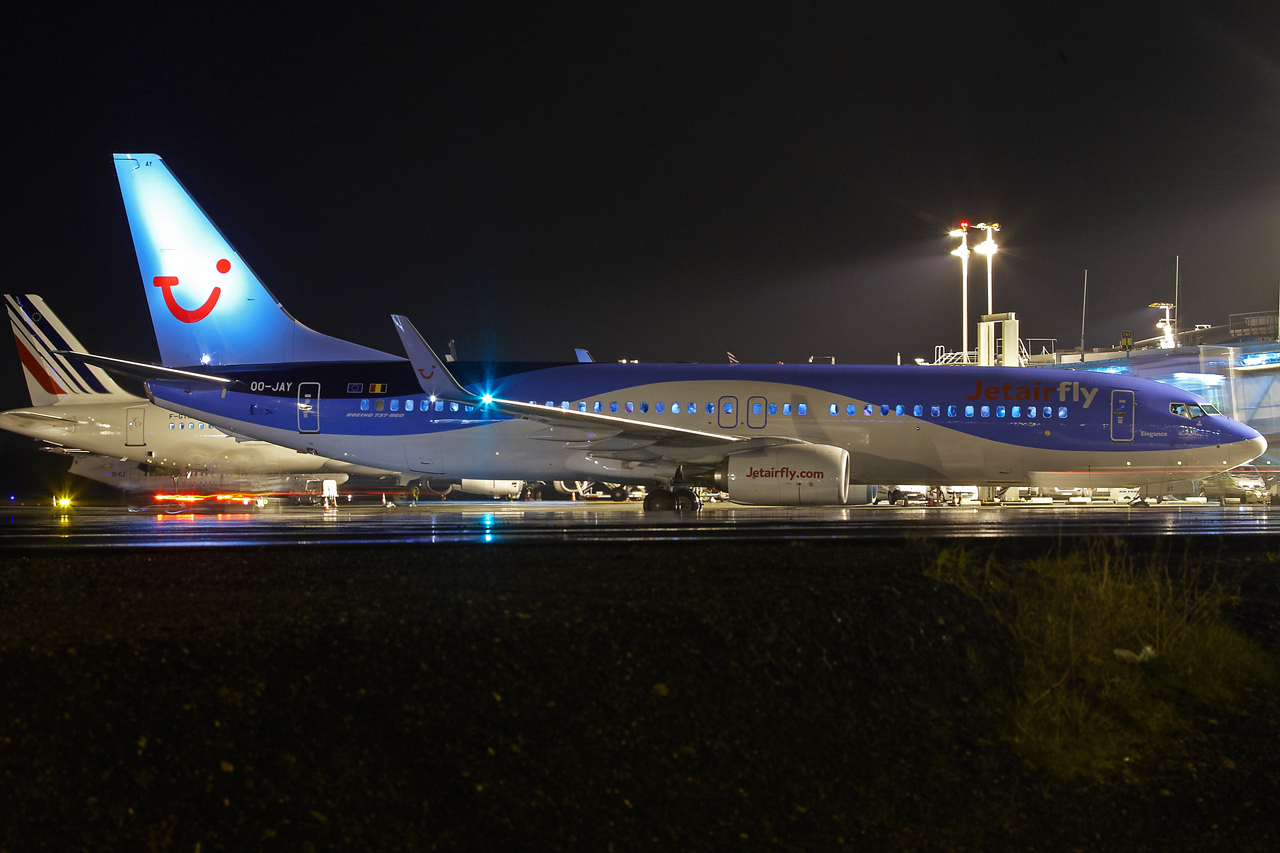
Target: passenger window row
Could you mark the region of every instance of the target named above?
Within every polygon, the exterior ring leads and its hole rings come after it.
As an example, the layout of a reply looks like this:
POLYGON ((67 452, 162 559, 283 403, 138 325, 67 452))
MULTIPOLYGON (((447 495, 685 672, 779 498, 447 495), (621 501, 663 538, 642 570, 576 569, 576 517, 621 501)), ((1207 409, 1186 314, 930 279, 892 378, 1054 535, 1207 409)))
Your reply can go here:
MULTIPOLYGON (((963 417, 1030 419, 1051 419, 1055 417, 1053 406, 982 406, 964 405, 963 417)), ((627 402, 578 401, 575 408, 580 412, 619 414, 650 413, 650 402, 627 402)), ((860 408, 862 417, 873 417, 877 411, 883 418, 892 415, 903 417, 908 412, 905 405, 846 404, 843 410, 846 417, 858 416, 860 408)), ((421 412, 473 412, 475 407, 451 401, 421 401, 421 412)), ((658 402, 651 407, 655 414, 698 414, 698 403, 658 402)), ((1200 406, 1175 403, 1169 407, 1172 413, 1191 418, 1218 413, 1216 408, 1207 404, 1200 406)), ((400 399, 374 399, 371 406, 374 411, 400 411, 400 399)), ((779 404, 752 401, 750 414, 761 415, 767 405, 768 415, 778 415, 779 404)), ((961 418, 961 408, 950 404, 946 409, 946 418, 961 418)), ((916 403, 911 409, 911 416, 925 418, 925 406, 916 403)), ((928 414, 933 418, 942 418, 943 406, 931 405, 928 414)), ((808 411, 806 402, 794 405, 794 415, 806 416, 808 411)), ((793 403, 782 403, 781 414, 787 417, 793 415, 793 403)), ((833 403, 828 406, 829 415, 840 416, 841 404, 833 403)), ((403 400, 404 412, 415 411, 415 399, 403 400)), ((708 401, 704 408, 707 415, 716 414, 716 404, 708 401)), ((734 413, 734 402, 724 401, 723 414, 734 413)), ((1068 417, 1068 407, 1057 408, 1056 416, 1061 419, 1068 417)), ((370 399, 361 399, 360 406, 361 411, 370 411, 370 399)), ((569 401, 562 401, 558 408, 570 412, 574 407, 569 401)), ((555 408, 555 401, 546 401, 545 406, 555 408)))

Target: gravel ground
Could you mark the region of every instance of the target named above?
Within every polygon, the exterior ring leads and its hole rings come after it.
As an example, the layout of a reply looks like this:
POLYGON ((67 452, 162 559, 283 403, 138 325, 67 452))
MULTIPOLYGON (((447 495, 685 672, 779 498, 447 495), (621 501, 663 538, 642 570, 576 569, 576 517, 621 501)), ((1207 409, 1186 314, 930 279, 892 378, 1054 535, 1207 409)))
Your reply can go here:
MULTIPOLYGON (((0 850, 490 850, 777 849, 1271 850, 1280 848, 1280 701, 1261 690, 1240 713, 1201 714, 1205 736, 1193 762, 1157 769, 1145 784, 1076 789, 1052 781, 1014 756, 983 709, 1011 685, 1017 656, 1007 635, 971 599, 920 574, 921 545, 847 543, 149 550, 0 556, 0 850)), ((1271 652, 1280 652, 1280 590, 1263 547, 1232 554, 1246 590, 1235 619, 1271 652)))

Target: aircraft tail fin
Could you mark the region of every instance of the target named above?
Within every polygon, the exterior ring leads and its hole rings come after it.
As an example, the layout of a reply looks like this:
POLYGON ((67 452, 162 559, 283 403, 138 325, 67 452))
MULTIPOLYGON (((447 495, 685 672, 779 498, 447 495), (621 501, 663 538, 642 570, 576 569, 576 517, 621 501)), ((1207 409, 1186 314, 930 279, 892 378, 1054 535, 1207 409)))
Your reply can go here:
POLYGON ((294 319, 267 289, 158 156, 154 154, 114 154, 115 165, 163 364, 169 366, 253 364, 296 362, 394 361, 399 357, 316 332, 294 319))
POLYGON ((85 352, 84 347, 47 306, 40 296, 31 294, 5 294, 5 301, 8 314, 33 406, 44 406, 73 400, 83 402, 91 397, 112 396, 132 397, 101 369, 58 354, 57 351, 85 352))

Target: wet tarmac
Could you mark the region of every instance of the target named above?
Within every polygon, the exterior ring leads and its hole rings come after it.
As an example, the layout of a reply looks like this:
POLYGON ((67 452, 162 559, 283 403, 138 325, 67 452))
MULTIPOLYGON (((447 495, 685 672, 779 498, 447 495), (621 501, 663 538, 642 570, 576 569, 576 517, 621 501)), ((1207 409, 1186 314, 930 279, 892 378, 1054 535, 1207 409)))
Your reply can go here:
POLYGON ((257 546, 269 545, 474 543, 829 540, 880 540, 906 537, 953 538, 1211 535, 1252 535, 1280 533, 1280 510, 1266 506, 1169 503, 1148 507, 1106 504, 1033 504, 1002 506, 919 507, 869 506, 809 508, 760 508, 713 502, 697 513, 645 512, 638 503, 508 502, 450 502, 410 505, 343 505, 334 510, 273 504, 263 507, 203 508, 191 511, 155 508, 134 511, 121 507, 79 507, 63 513, 42 507, 14 507, 0 519, 0 549, 104 547, 257 546))

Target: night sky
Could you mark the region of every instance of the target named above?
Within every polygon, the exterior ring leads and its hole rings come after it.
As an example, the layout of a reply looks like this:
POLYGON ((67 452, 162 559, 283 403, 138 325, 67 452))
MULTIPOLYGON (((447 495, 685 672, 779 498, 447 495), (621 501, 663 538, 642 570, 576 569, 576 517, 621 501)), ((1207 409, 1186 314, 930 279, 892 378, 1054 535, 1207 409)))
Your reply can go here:
MULTIPOLYGON (((1230 313, 1276 309, 1280 288, 1280 3, 982 4, 676 4, 502 5, 436 3, 394 7, 295 5, 263 10, 202 3, 200 13, 145 6, 6 12, 5 122, 9 163, 3 192, 6 289, 40 293, 92 350, 146 362, 158 359, 111 158, 113 152, 158 152, 291 314, 317 330, 401 354, 388 314, 407 313, 437 349, 456 339, 460 358, 572 359, 572 347, 588 347, 597 358, 660 361, 794 361, 830 354, 842 363, 906 361, 960 345, 960 266, 946 232, 960 219, 999 221, 995 310, 1019 312, 1023 336, 1079 345, 1083 272, 1089 271, 1087 346, 1113 345, 1123 329, 1154 336, 1153 301, 1174 300, 1175 257, 1181 256, 1181 322, 1223 324, 1230 313)), ((12 343, 6 335, 0 407, 28 403, 12 343)), ((985 310, 985 265, 973 257, 970 318, 985 310)))

